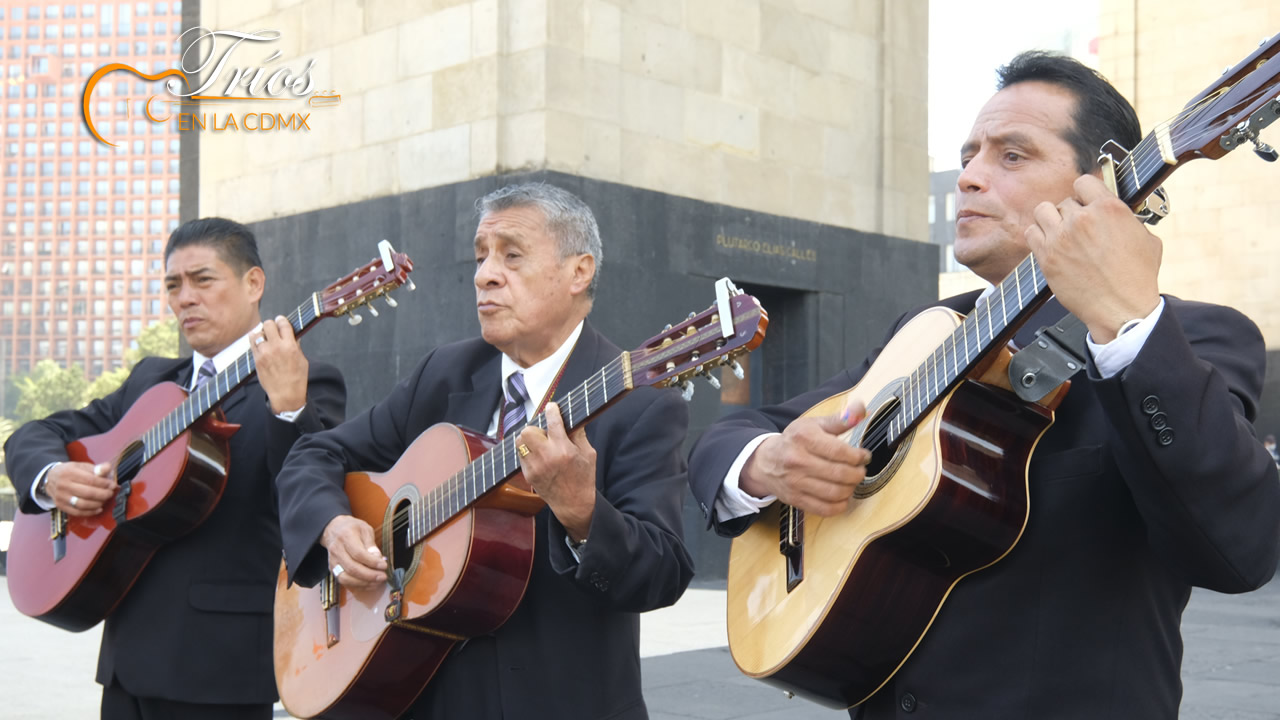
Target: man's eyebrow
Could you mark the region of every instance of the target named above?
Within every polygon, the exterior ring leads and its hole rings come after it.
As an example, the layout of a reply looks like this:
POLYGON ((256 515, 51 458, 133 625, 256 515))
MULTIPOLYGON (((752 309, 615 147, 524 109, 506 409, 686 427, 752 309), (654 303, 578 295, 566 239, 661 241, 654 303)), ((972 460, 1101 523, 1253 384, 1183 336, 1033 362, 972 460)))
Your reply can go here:
MULTIPOLYGON (((985 136, 984 142, 996 145, 1012 145, 1032 149, 1038 147, 1031 135, 1021 131, 1012 130, 1004 133, 985 136)), ((976 151, 981 142, 973 140, 964 142, 960 150, 962 156, 976 151)))

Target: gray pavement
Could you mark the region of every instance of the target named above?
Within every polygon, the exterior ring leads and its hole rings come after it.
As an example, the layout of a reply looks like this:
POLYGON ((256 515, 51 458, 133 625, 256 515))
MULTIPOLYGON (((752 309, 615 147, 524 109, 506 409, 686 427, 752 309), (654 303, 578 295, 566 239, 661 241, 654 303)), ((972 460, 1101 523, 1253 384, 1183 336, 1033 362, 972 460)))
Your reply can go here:
MULTIPOLYGON (((674 607, 646 615, 642 622, 643 682, 652 720, 832 720, 846 715, 800 700, 787 700, 781 692, 740 675, 725 646, 723 581, 698 584, 674 607)), ((1280 581, 1254 594, 1231 596, 1196 590, 1183 622, 1186 650, 1183 672, 1185 689, 1182 716, 1185 720, 1280 720, 1280 585, 1280 581)), ((19 615, 7 600, 7 587, 0 577, 0 718, 7 720, 74 720, 96 718, 100 691, 92 681, 100 632, 97 628, 80 634, 68 633, 19 615)), ((289 717, 281 709, 276 717, 289 717)))

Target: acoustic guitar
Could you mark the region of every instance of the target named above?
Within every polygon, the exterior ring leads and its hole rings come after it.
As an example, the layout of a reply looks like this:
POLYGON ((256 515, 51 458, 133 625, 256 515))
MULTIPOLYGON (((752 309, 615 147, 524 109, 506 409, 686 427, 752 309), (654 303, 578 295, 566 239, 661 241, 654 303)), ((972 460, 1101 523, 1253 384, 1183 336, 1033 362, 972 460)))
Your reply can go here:
MULTIPOLYGON (((275 599, 275 674, 282 702, 292 716, 372 720, 397 718, 422 691, 456 642, 497 629, 519 605, 532 569, 536 515, 545 505, 522 479, 517 451, 517 431, 498 441, 446 422, 430 427, 414 440, 391 469, 382 473, 347 473, 344 485, 355 516, 371 524, 388 564, 388 583, 374 590, 353 591, 338 584, 330 572, 314 589, 289 584, 282 563, 275 599)), ((768 316, 753 296, 737 293, 726 279, 718 281, 718 303, 617 358, 557 400, 567 433, 584 425, 635 387, 685 384, 695 375, 713 379, 709 371, 717 365, 738 366, 732 359, 762 343, 768 316)), ((545 429, 545 415, 539 413, 529 422, 545 429)))
MULTIPOLYGON (((811 517, 779 502, 769 506, 732 545, 728 575, 727 628, 731 655, 743 673, 826 706, 845 708, 862 703, 888 682, 921 640, 953 587, 965 576, 996 563, 1016 545, 1028 520, 1027 466, 1036 443, 1051 424, 1066 383, 1037 404, 1022 403, 1013 393, 1008 379, 1009 339, 1051 294, 1033 256, 1029 256, 965 317, 943 307, 925 311, 901 328, 855 387, 808 410, 806 416, 834 415, 851 396, 865 403, 868 417, 844 436, 850 444, 871 450, 872 460, 847 512, 830 518, 811 517)), ((1127 156, 1112 142, 1102 148, 1104 170, 1111 167, 1117 194, 1144 220, 1165 214, 1167 203, 1159 184, 1184 162, 1197 158, 1217 159, 1246 142, 1255 142, 1259 156, 1274 161, 1275 151, 1255 139, 1258 131, 1279 117, 1280 36, 1276 36, 1188 104, 1175 118, 1154 128, 1127 156)))
MULTIPOLYGON (((118 489, 99 515, 73 518, 58 510, 38 514, 16 513, 8 558, 8 590, 16 608, 24 614, 74 632, 90 628, 110 614, 133 585, 157 549, 197 528, 212 512, 224 491, 229 463, 228 439, 240 426, 226 423, 218 403, 256 373, 251 350, 189 394, 172 381, 149 388, 110 431, 71 442, 66 449, 71 462, 110 463, 118 489)), ((354 325, 363 317, 351 312, 406 282, 413 263, 384 240, 379 246, 381 256, 312 295, 287 317, 299 336, 324 317, 347 315, 354 325)))

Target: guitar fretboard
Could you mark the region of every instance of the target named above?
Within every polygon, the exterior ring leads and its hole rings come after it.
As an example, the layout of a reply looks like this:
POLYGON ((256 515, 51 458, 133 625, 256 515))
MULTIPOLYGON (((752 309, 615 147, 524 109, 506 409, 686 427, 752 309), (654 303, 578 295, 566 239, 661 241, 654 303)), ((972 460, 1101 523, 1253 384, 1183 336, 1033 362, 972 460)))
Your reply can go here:
MULTIPOLYGON (((237 358, 232 364, 193 390, 186 400, 142 435, 144 449, 143 464, 158 453, 234 390, 251 377, 256 370, 251 348, 237 358)), ((320 318, 320 294, 313 294, 309 302, 297 307, 288 317, 296 335, 300 335, 320 318)))
MULTIPOLYGON (((444 482, 433 488, 411 506, 408 512, 408 539, 411 544, 421 540, 460 512, 482 495, 506 480, 520 469, 517 447, 520 430, 528 424, 546 430, 546 413, 539 413, 524 425, 512 429, 498 443, 444 482)), ((623 353, 565 395, 556 399, 567 434, 587 422, 591 417, 630 390, 632 386, 629 370, 629 353, 623 353)))

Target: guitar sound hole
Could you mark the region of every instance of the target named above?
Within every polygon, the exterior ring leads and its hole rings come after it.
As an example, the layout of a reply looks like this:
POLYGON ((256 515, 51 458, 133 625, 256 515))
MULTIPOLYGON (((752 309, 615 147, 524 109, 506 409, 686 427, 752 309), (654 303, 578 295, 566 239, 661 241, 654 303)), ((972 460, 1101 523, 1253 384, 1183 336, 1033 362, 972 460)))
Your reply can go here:
POLYGON ((871 458, 866 471, 866 477, 855 492, 855 497, 865 497, 875 493, 893 476, 901 459, 899 449, 903 437, 894 442, 889 442, 889 423, 896 417, 899 404, 897 397, 889 397, 885 403, 877 407, 871 418, 866 422, 861 436, 855 437, 856 444, 870 451, 871 458))
POLYGON ((391 554, 388 560, 392 570, 399 569, 408 572, 413 560, 413 547, 409 541, 408 534, 409 528, 408 515, 412 505, 410 500, 406 498, 399 501, 395 507, 392 537, 390 545, 391 554))
POLYGON ((121 453, 116 469, 116 475, 117 483, 121 484, 130 481, 136 477, 142 466, 144 457, 144 446, 139 440, 131 444, 121 453))

